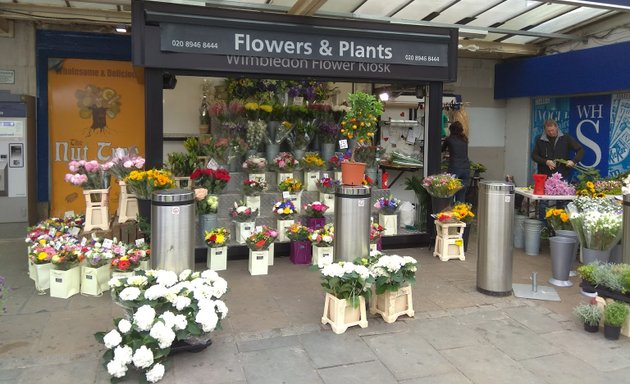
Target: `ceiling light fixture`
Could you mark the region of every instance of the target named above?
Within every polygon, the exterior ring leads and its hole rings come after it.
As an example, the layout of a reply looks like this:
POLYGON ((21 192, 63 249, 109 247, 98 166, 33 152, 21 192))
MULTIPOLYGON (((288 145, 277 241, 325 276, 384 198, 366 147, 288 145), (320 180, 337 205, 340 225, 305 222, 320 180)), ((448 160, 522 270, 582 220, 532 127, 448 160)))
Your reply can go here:
POLYGON ((115 31, 118 33, 127 33, 127 27, 124 25, 118 25, 115 27, 115 31))
POLYGON ((389 99, 389 94, 388 92, 384 92, 379 94, 379 99, 384 102, 388 101, 389 99))

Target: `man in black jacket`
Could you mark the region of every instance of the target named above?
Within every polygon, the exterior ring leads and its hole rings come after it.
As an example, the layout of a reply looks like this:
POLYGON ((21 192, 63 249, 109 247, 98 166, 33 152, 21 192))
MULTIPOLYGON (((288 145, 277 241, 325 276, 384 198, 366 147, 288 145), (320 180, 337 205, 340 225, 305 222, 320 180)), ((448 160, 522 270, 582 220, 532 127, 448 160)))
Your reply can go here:
MULTIPOLYGON (((540 135, 536 141, 532 155, 532 159, 538 164, 538 173, 550 176, 554 173, 559 172, 562 176, 563 180, 570 182, 572 168, 583 158, 584 151, 581 145, 572 137, 567 134, 563 134, 559 129, 556 121, 550 118, 544 122, 544 132, 540 135), (566 165, 555 161, 555 160, 567 160, 566 165), (570 158, 570 149, 575 152, 574 156, 570 158)), ((541 200, 539 206, 539 219, 544 220, 546 211, 548 205, 555 205, 555 201, 551 201, 541 200)))
POLYGON ((532 155, 532 159, 538 164, 538 173, 550 176, 555 172, 559 172, 565 181, 570 182, 571 168, 583 158, 584 151, 581 145, 572 137, 559 131, 556 121, 549 119, 544 122, 544 131, 536 141, 532 155), (566 166, 555 161, 558 159, 567 160, 566 166), (575 154, 571 159, 569 155, 570 150, 574 150, 575 154))

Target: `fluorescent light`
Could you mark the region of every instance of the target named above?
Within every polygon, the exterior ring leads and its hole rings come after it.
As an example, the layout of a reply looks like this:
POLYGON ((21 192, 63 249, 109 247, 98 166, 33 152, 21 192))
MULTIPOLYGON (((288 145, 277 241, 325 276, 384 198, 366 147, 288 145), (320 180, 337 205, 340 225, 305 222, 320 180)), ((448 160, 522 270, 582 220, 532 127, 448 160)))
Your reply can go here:
POLYGON ((115 31, 118 33, 127 33, 127 27, 123 25, 118 25, 115 27, 115 31))
POLYGON ((389 99, 389 93, 385 92, 384 92, 380 94, 379 95, 379 99, 382 101, 388 101, 389 99))

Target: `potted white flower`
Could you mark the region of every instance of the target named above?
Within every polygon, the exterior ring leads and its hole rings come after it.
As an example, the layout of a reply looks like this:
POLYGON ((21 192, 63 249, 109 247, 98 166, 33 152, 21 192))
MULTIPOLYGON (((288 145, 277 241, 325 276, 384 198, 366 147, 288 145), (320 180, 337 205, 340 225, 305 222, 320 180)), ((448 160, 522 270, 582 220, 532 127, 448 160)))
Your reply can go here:
POLYGON ((370 264, 369 268, 375 279, 375 283, 372 288, 374 297, 370 302, 370 312, 373 314, 380 314, 386 323, 392 323, 401 315, 405 314, 410 317, 413 317, 415 313, 413 307, 411 284, 415 283, 415 276, 417 269, 417 261, 413 258, 408 256, 390 255, 378 255, 374 262, 370 264))

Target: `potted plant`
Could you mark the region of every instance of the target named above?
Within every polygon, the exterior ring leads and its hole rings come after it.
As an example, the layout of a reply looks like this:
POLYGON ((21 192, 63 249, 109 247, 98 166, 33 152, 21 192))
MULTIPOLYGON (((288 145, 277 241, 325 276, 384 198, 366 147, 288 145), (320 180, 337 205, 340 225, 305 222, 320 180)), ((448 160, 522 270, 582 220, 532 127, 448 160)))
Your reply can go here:
POLYGON ((325 166, 325 161, 320 157, 318 153, 312 152, 308 152, 303 158, 300 163, 304 170, 304 181, 306 185, 306 191, 316 191, 317 187, 316 182, 319 180, 320 176, 319 174, 321 169, 325 166))
POLYGON ((463 202, 458 202, 452 207, 452 212, 456 215, 458 220, 466 224, 466 225, 462 234, 462 239, 464 243, 464 250, 466 253, 469 242, 469 237, 473 220, 474 220, 475 216, 474 212, 472 210, 472 204, 463 202))
POLYGON ((243 181, 243 191, 245 204, 253 209, 260 211, 260 195, 268 189, 268 184, 266 181, 258 179, 248 179, 243 181))
POLYGON ((629 308, 627 304, 619 301, 611 301, 604 308, 604 334, 607 340, 617 340, 620 335, 621 328, 628 316, 629 308))
POLYGON ((203 188, 194 188, 194 194, 196 203, 197 213, 199 217, 198 226, 198 232, 197 239, 204 239, 207 232, 217 227, 218 196, 212 194, 208 194, 208 189, 201 187, 203 188))
POLYGON ((277 226, 279 234, 278 240, 282 242, 289 240, 286 233, 286 228, 294 224, 294 217, 297 211, 293 203, 288 199, 276 202, 272 208, 272 212, 276 215, 277 219, 277 226))
POLYGON ((304 205, 304 214, 306 218, 308 228, 314 230, 318 229, 323 228, 326 222, 324 215, 328 208, 328 206, 316 200, 315 202, 304 205))
POLYGON ((83 260, 87 251, 87 247, 81 245, 71 240, 67 240, 59 246, 56 253, 52 256, 51 261, 53 268, 50 272, 50 296, 65 299, 79 293, 80 289, 81 271, 80 264, 83 260))
POLYGON ((370 228, 370 253, 381 250, 382 248, 381 241, 382 235, 385 230, 383 226, 377 223, 373 223, 370 228))
POLYGON ((597 332, 599 328, 599 324, 602 318, 602 312, 598 305, 594 301, 588 304, 582 303, 575 307, 573 312, 578 319, 583 325, 585 331, 593 333, 597 332))
POLYGON ((253 233, 246 239, 246 243, 249 249, 249 258, 248 269, 251 275, 266 275, 268 272, 268 266, 274 263, 269 259, 273 257, 270 248, 271 246, 278 235, 277 231, 268 227, 264 226, 260 230, 253 233))
POLYGON ((227 246, 230 236, 230 232, 224 227, 220 227, 205 233, 204 239, 208 247, 207 258, 207 268, 216 271, 227 270, 227 246))
POLYGON ((332 213, 334 212, 335 194, 336 186, 340 185, 340 181, 333 179, 329 177, 323 177, 316 181, 316 186, 319 191, 319 201, 328 206, 329 207, 328 212, 332 213))
POLYGON ((394 322, 400 315, 405 314, 410 317, 413 317, 415 313, 413 308, 412 291, 410 285, 415 283, 415 276, 417 269, 417 261, 413 258, 408 256, 390 255, 380 255, 373 263, 368 266, 375 279, 373 287, 373 294, 375 297, 370 302, 370 312, 373 314, 380 314, 387 323, 394 322))
POLYGON ((182 346, 192 351, 199 351, 210 345, 210 333, 218 328, 229 311, 221 297, 227 292, 227 282, 213 271, 193 272, 185 269, 178 275, 172 271, 154 270, 152 271, 138 271, 138 275, 131 279, 115 279, 111 281, 112 300, 126 310, 126 318, 113 320, 115 327, 108 332, 99 332, 95 335, 97 340, 105 346, 106 350, 103 356, 105 366, 113 381, 125 377, 130 367, 143 371, 147 382, 157 382, 163 377, 165 370, 165 362, 170 354, 182 346), (173 289, 178 289, 173 300, 167 300, 166 295, 172 295, 173 289))
POLYGON ((352 150, 352 156, 350 160, 342 163, 342 183, 346 185, 361 185, 364 178, 366 163, 355 163, 355 157, 356 149, 360 146, 370 145, 373 141, 374 136, 378 126, 378 120, 383 111, 383 104, 375 96, 362 92, 356 92, 348 95, 349 110, 345 114, 341 123, 341 128, 340 132, 348 139, 353 141, 352 150))
POLYGON ((364 266, 342 261, 324 266, 320 271, 321 285, 326 293, 322 324, 330 324, 334 333, 339 334, 345 332, 349 326, 359 325, 362 328, 366 328, 368 324, 366 315, 365 298, 370 296, 370 287, 374 279, 368 268, 364 266))
POLYGON ((334 250, 333 251, 334 231, 333 225, 329 224, 320 229, 312 231, 309 238, 312 244, 312 264, 316 265, 320 268, 333 262, 334 250))
POLYGON ((269 164, 269 169, 277 172, 277 182, 280 183, 289 178, 294 178, 293 172, 299 165, 299 161, 289 152, 281 152, 276 155, 269 164))
POLYGON ((309 238, 310 233, 308 228, 299 224, 295 223, 285 229, 285 232, 290 241, 290 260, 295 264, 310 264, 312 256, 309 238))
POLYGON ((297 212, 299 213, 301 202, 301 192, 303 189, 303 184, 296 179, 292 178, 288 178, 280 182, 278 186, 278 190, 282 192, 282 199, 290 199, 295 207, 297 212))
POLYGON ((151 223, 151 196, 153 191, 174 188, 175 184, 169 171, 165 170, 152 169, 139 171, 135 170, 131 172, 124 180, 130 192, 134 194, 138 200, 139 220, 147 223, 151 223))
POLYGON ((255 218, 258 214, 258 210, 254 210, 246 205, 242 202, 234 202, 234 207, 230 209, 230 215, 234 221, 236 230, 235 233, 235 240, 240 244, 245 244, 247 238, 252 234, 255 229, 255 218))
POLYGON ((390 196, 389 198, 381 197, 375 202, 374 207, 378 210, 379 216, 379 224, 385 228, 384 235, 396 235, 397 233, 398 222, 397 217, 397 212, 401 204, 400 200, 390 196))
POLYGON ((431 196, 432 208, 433 213, 436 214, 443 210, 447 207, 452 204, 453 198, 456 192, 460 190, 463 186, 461 180, 456 177, 456 175, 447 173, 440 173, 442 174, 431 175, 424 178, 422 182, 422 185, 429 194, 431 196))
POLYGON ((190 188, 191 186, 190 176, 197 166, 197 158, 189 153, 172 152, 168 154, 166 167, 172 173, 172 177, 178 188, 190 188))
POLYGON ((85 261, 81 268, 81 282, 80 291, 82 295, 99 296, 110 288, 108 284, 111 277, 111 271, 110 264, 111 260, 115 255, 111 248, 103 246, 103 240, 95 238, 89 244, 88 249, 85 253, 85 261))

